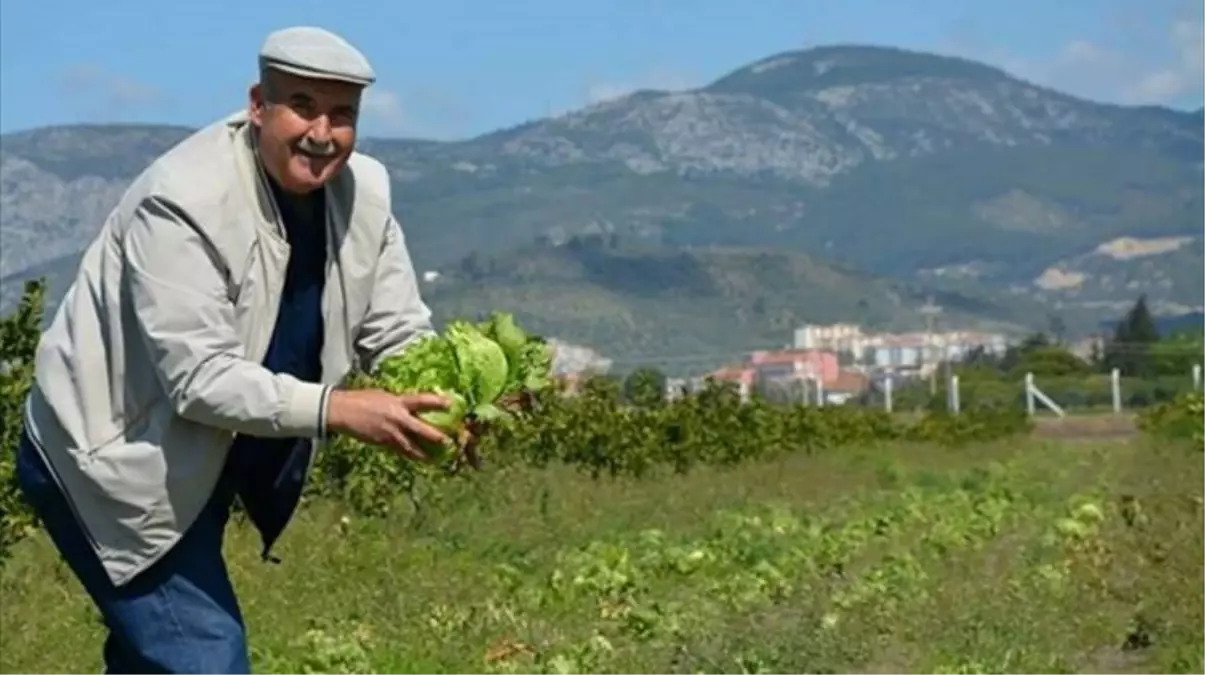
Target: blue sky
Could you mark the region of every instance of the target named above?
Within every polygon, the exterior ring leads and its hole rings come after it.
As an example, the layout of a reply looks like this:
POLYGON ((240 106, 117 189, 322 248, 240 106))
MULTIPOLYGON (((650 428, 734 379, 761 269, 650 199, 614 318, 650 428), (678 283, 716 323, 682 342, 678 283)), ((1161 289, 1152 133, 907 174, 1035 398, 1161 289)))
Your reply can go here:
POLYGON ((168 0, 4 0, 0 5, 0 132, 70 122, 141 121, 201 125, 242 106, 255 70, 255 54, 268 31, 291 25, 319 25, 340 33, 362 49, 373 63, 379 78, 366 103, 364 132, 373 135, 461 138, 581 106, 640 87, 679 89, 702 85, 745 64, 781 51, 835 43, 883 44, 966 56, 998 65, 1028 79, 1098 100, 1195 108, 1202 104, 1202 3, 1182 0, 669 0, 509 0, 504 2, 392 0, 168 0))

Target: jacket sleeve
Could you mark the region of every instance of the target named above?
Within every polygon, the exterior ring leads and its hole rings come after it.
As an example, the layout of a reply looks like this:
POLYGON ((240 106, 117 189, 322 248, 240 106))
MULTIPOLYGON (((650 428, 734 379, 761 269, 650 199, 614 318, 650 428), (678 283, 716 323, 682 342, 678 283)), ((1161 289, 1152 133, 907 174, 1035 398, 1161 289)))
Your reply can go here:
POLYGON ((362 371, 373 372, 382 359, 400 352, 416 339, 433 333, 430 310, 421 298, 415 273, 400 225, 391 214, 387 221, 367 312, 356 337, 356 349, 362 371))
POLYGON ((159 195, 146 198, 135 210, 121 246, 125 264, 124 288, 135 328, 141 335, 151 366, 177 414, 195 422, 243 434, 262 437, 324 437, 328 386, 305 382, 286 374, 276 374, 247 358, 235 325, 235 308, 228 295, 225 266, 213 244, 182 207, 159 195))

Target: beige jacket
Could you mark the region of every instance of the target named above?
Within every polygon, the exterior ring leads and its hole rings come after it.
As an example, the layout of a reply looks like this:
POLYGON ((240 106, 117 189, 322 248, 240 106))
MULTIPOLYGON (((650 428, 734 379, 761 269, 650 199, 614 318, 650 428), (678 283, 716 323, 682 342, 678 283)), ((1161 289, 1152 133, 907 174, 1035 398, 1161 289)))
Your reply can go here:
POLYGON ((343 380, 355 363, 367 368, 431 330, 429 310, 422 301, 400 226, 392 215, 389 175, 381 163, 357 153, 327 188, 328 268, 322 303, 325 325, 322 383, 306 383, 260 366, 273 330, 290 251, 256 157, 246 115, 237 114, 192 135, 158 159, 133 182, 84 255, 77 275, 40 342, 36 360, 36 380, 26 405, 26 427, 52 469, 114 584, 123 585, 166 553, 192 523, 212 493, 235 433, 267 437, 323 437, 328 389, 343 380))

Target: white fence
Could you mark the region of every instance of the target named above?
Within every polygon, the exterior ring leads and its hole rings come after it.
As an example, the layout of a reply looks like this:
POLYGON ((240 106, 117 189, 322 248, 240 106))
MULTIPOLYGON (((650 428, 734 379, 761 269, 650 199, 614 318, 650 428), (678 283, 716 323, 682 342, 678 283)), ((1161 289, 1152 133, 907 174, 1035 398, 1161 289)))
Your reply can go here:
MULTIPOLYGON (((1027 413, 1031 416, 1036 415, 1039 402, 1045 408, 1061 418, 1066 416, 1065 409, 1039 388, 1032 373, 1027 373, 1024 380, 1024 390, 1027 413)), ((1110 372, 1112 411, 1119 414, 1123 411, 1122 383, 1120 371, 1115 368, 1110 372)), ((954 375, 950 379, 948 390, 947 406, 952 413, 957 414, 960 410, 960 397, 958 376, 954 375)), ((1193 390, 1200 391, 1202 384, 1202 366, 1196 363, 1192 368, 1191 374, 1193 390)))
MULTIPOLYGON (((803 379, 792 379, 783 383, 772 383, 785 389, 781 392, 788 400, 806 405, 824 406, 829 403, 824 384, 819 378, 811 377, 803 379)), ((1026 409, 1030 417, 1037 414, 1039 405, 1059 417, 1066 417, 1065 408, 1043 391, 1032 373, 1027 373, 1022 384, 1026 409)), ((958 375, 950 375, 946 392, 946 407, 952 414, 959 414, 961 410, 961 390, 958 375)), ((1116 413, 1123 412, 1122 380, 1119 370, 1115 369, 1110 374, 1112 410, 1116 413)), ((882 383, 883 406, 888 413, 893 412, 893 379, 887 378, 882 383)), ((1192 367, 1191 378, 1194 392, 1202 389, 1202 366, 1197 364, 1192 367)), ((685 383, 681 381, 667 382, 667 398, 671 400, 679 395, 685 383)), ((747 382, 743 381, 738 383, 739 397, 746 403, 752 395, 754 386, 747 382)), ((701 383, 694 382, 695 386, 687 386, 688 391, 696 389, 701 383)))

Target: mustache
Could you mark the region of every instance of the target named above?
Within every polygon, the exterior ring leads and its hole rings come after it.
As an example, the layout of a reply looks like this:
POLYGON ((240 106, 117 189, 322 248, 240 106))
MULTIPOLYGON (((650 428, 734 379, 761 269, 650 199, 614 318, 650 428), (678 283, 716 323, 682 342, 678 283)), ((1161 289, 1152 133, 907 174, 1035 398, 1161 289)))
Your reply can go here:
POLYGON ((298 150, 308 155, 320 158, 327 158, 336 155, 338 151, 338 146, 332 141, 328 141, 324 143, 318 143, 307 137, 302 137, 295 145, 298 150))

